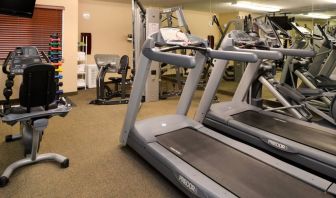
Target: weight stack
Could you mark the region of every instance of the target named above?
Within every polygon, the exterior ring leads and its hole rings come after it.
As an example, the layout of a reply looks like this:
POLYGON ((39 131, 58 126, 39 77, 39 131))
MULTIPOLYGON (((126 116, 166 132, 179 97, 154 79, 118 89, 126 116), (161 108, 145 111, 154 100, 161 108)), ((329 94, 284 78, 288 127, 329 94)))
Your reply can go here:
POLYGON ((63 93, 62 86, 63 86, 63 82, 61 82, 61 79, 63 79, 63 74, 62 76, 63 69, 62 64, 63 66, 62 59, 62 49, 61 40, 58 34, 59 33, 55 33, 51 35, 50 36, 49 49, 48 56, 49 60, 50 58, 51 63, 55 68, 55 78, 57 87, 56 92, 56 99, 58 102, 60 98, 63 93))

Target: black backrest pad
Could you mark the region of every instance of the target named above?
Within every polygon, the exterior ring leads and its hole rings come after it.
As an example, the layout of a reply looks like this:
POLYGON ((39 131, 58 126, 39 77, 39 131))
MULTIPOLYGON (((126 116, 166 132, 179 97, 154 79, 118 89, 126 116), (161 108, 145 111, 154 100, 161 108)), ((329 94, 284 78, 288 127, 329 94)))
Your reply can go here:
POLYGON ((127 55, 123 55, 120 60, 120 68, 118 72, 119 74, 126 73, 127 75, 127 71, 129 67, 128 68, 129 64, 129 57, 127 55))
POLYGON ((55 69, 53 65, 46 64, 36 63, 38 64, 33 64, 28 67, 24 70, 22 83, 20 89, 20 105, 28 108, 33 107, 43 106, 47 107, 50 104, 55 101, 56 95, 55 69))

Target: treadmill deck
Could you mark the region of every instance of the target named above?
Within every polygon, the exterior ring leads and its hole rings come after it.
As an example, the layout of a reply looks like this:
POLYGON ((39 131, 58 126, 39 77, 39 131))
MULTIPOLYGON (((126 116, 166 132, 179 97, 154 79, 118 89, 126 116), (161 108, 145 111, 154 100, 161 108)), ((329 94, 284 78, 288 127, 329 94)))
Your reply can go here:
POLYGON ((305 145, 331 154, 336 156, 336 135, 331 134, 323 131, 290 122, 288 122, 275 118, 253 111, 246 111, 232 116, 235 120, 241 122, 245 124, 268 132, 305 145))
POLYGON ((223 187, 240 197, 315 197, 327 197, 331 196, 285 173, 262 162, 231 147, 192 128, 184 128, 179 130, 157 136, 158 143, 201 172, 223 187))

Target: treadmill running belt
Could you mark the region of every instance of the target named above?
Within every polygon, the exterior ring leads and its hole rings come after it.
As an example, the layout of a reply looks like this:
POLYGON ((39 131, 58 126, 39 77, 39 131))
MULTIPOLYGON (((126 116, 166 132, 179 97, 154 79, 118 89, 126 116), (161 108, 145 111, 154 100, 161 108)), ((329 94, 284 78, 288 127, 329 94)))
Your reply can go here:
POLYGON ((298 142, 307 146, 315 148, 331 154, 336 156, 336 135, 331 134, 326 132, 294 123, 281 120, 253 111, 247 111, 231 116, 237 121, 241 122, 245 124, 268 132, 285 138, 294 141, 298 142))
POLYGON ((289 197, 327 197, 331 196, 279 170, 274 168, 239 151, 206 135, 191 128, 186 128, 158 136, 157 135, 158 143, 207 176, 222 186, 240 197, 282 197, 280 198, 289 197))

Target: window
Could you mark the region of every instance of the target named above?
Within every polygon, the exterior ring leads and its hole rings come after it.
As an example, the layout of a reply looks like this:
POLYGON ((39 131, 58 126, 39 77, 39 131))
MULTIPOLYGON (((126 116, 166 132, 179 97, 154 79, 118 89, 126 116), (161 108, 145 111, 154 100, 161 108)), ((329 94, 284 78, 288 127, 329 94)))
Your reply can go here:
POLYGON ((62 14, 63 10, 61 9, 39 8, 35 8, 34 14, 33 18, 25 18, 13 16, 4 15, 0 14, 0 59, 5 59, 8 53, 13 50, 18 46, 35 46, 41 51, 47 52, 49 49, 49 41, 50 35, 54 33, 58 33, 61 38, 62 28, 62 14))

